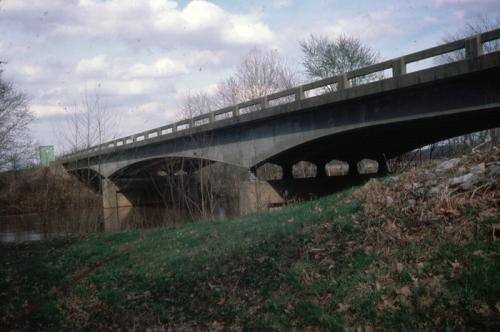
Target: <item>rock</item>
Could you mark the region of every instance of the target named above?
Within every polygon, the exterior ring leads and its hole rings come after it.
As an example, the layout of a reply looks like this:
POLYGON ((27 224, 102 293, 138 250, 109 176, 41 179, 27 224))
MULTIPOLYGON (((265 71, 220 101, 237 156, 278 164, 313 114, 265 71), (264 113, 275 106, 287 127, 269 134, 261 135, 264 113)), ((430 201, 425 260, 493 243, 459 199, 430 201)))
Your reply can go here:
POLYGON ((486 168, 484 163, 482 163, 475 166, 470 169, 470 173, 478 175, 479 174, 484 174, 486 172, 486 168))
POLYGON ((428 193, 430 197, 431 196, 437 195, 441 192, 442 188, 441 186, 435 186, 430 189, 428 193))
POLYGON ((407 201, 406 208, 414 208, 416 204, 416 200, 414 199, 410 199, 407 201))
POLYGON ((357 163, 357 167, 359 175, 360 174, 373 174, 378 172, 378 170, 379 166, 377 161, 370 159, 363 159, 357 163))
POLYGON ((445 161, 441 163, 436 167, 436 171, 438 172, 442 172, 449 171, 457 167, 460 163, 461 159, 459 158, 454 158, 445 161))
POLYGON ((398 182, 400 178, 398 177, 400 176, 395 175, 390 177, 389 176, 388 180, 394 182, 398 182))
POLYGON ((467 182, 469 182, 474 178, 474 174, 470 173, 467 173, 467 174, 459 176, 452 178, 448 181, 448 183, 450 186, 451 187, 456 187, 461 185, 467 182))
POLYGON ((464 175, 456 177, 450 179, 449 182, 450 187, 460 187, 460 189, 467 191, 473 190, 476 187, 481 183, 485 181, 485 177, 480 173, 475 173, 471 172, 464 175))
POLYGON ((488 175, 493 178, 500 178, 500 165, 489 165, 487 169, 488 175))
POLYGON ((464 175, 456 177, 450 179, 449 182, 450 187, 455 187, 460 185, 468 181, 474 177, 474 174, 470 173, 464 175))
POLYGON ((394 199, 392 197, 388 196, 387 195, 385 202, 387 206, 389 206, 393 205, 394 201, 394 199))
POLYGON ((468 181, 467 181, 460 185, 460 189, 462 189, 464 191, 470 191, 477 187, 476 183, 478 182, 473 179, 472 179, 468 181))

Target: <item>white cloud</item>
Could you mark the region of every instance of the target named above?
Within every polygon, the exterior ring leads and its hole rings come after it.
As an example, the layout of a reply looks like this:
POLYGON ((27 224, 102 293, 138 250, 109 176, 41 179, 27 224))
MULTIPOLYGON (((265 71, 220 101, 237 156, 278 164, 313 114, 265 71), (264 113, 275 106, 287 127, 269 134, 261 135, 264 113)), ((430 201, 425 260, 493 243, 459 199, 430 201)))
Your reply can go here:
POLYGON ((25 82, 30 83, 36 82, 45 78, 48 73, 46 69, 42 66, 38 64, 34 63, 21 63, 20 65, 9 68, 9 74, 15 77, 22 77, 25 82))
POLYGON ((267 44, 274 40, 274 34, 263 22, 256 22, 253 18, 242 16, 237 16, 235 17, 231 17, 222 32, 222 39, 226 42, 232 44, 267 44))
POLYGON ((464 11, 463 16, 464 17, 470 16, 471 17, 480 13, 498 15, 500 8, 500 1, 496 0, 433 0, 433 5, 439 9, 453 8, 460 11, 464 11))
POLYGON ((371 42, 391 36, 399 36, 402 32, 401 28, 397 26, 397 22, 393 19, 398 10, 398 6, 388 6, 383 9, 378 11, 374 11, 365 15, 358 16, 347 18, 341 18, 333 22, 333 24, 326 27, 326 33, 329 35, 336 35, 345 34, 359 38, 366 42, 371 42))
POLYGON ((184 8, 178 8, 177 2, 164 0, 137 1, 127 0, 91 0, 46 2, 39 0, 25 2, 7 1, 2 10, 2 16, 7 19, 9 24, 19 26, 33 33, 41 33, 48 38, 59 41, 60 38, 93 38, 104 41, 117 40, 137 46, 138 41, 145 47, 171 48, 173 44, 179 44, 196 46, 202 40, 205 45, 230 44, 264 44, 273 39, 274 35, 268 26, 255 14, 237 14, 229 12, 212 2, 201 0, 189 2, 184 8))
POLYGON ((272 0, 272 5, 273 7, 278 9, 288 7, 292 5, 293 1, 294 0, 272 0))
POLYGON ((132 66, 129 70, 125 77, 134 79, 139 78, 163 78, 170 77, 182 74, 186 74, 189 72, 185 64, 181 62, 170 59, 165 57, 157 60, 153 63, 148 65, 148 64, 139 63, 132 66))
POLYGON ((36 117, 45 117, 57 115, 66 114, 68 113, 66 108, 62 107, 62 106, 50 104, 51 105, 35 104, 31 104, 30 109, 36 117))
POLYGON ((472 4, 477 5, 498 3, 497 0, 434 0, 434 3, 439 6, 454 5, 467 5, 472 4))
POLYGON ((94 57, 87 59, 81 59, 78 63, 76 67, 76 73, 85 76, 90 76, 103 75, 101 74, 110 68, 105 55, 98 55, 94 57))

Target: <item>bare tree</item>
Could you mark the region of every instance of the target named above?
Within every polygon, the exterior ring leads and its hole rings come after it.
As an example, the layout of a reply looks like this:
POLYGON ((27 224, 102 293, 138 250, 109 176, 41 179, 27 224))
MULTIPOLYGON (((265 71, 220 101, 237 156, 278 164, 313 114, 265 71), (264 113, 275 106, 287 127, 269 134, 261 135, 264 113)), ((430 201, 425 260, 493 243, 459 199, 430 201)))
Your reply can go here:
MULTIPOLYGON (((446 35, 442 40, 446 43, 476 35, 488 31, 499 28, 500 26, 500 16, 492 17, 481 15, 476 17, 455 33, 446 35)), ((448 140, 449 145, 451 145, 450 149, 452 149, 459 153, 463 153, 465 150, 469 150, 478 145, 489 141, 492 145, 500 143, 500 128, 496 128, 488 130, 465 135, 448 140)), ((458 61, 465 59, 465 50, 460 50, 442 55, 437 58, 437 62, 443 64, 458 61)), ((483 44, 483 52, 488 53, 500 50, 500 41, 495 40, 483 44)))
POLYGON ((188 92, 184 98, 181 110, 178 115, 179 120, 190 119, 196 116, 204 114, 209 112, 213 110, 214 104, 213 97, 205 92, 188 92))
MULTIPOLYGON (((105 142, 116 137, 118 125, 118 119, 116 115, 112 113, 110 109, 106 107, 98 93, 91 95, 87 93, 83 96, 81 103, 75 102, 72 107, 67 108, 68 112, 64 125, 60 127, 57 133, 61 138, 63 146, 63 150, 68 153, 75 152, 95 146, 99 146, 105 142)), ((88 199, 94 195, 92 188, 101 190, 101 179, 100 175, 101 161, 101 154, 97 162, 97 172, 92 172, 89 167, 87 172, 78 173, 78 177, 86 186, 75 186, 71 189, 69 194, 74 203, 75 209, 74 213, 79 216, 80 222, 89 223, 95 216, 95 210, 102 210, 102 206, 96 206, 96 203, 101 204, 94 199, 88 199)), ((85 162, 89 166, 95 162, 88 157, 85 162)))
POLYGON ((271 93, 291 88, 297 84, 297 76, 284 59, 279 54, 276 50, 266 50, 254 48, 246 55, 238 66, 235 74, 219 83, 214 98, 214 105, 218 108, 229 106, 245 101, 264 96, 271 93))
POLYGON ((118 117, 106 107, 98 93, 91 96, 87 92, 80 103, 75 102, 73 106, 68 108, 68 115, 64 126, 59 134, 66 146, 63 148, 68 152, 74 152, 101 144, 116 137, 117 133, 116 128, 118 128, 118 117))
MULTIPOLYGON (((233 105, 295 86, 297 82, 296 76, 285 61, 276 50, 267 50, 254 48, 243 58, 236 70, 235 74, 221 81, 218 85, 216 91, 213 95, 203 92, 189 92, 184 99, 180 114, 180 119, 189 119, 213 110, 233 105)), ((213 216, 216 208, 222 200, 231 200, 237 189, 237 179, 241 170, 231 170, 227 167, 211 163, 200 159, 198 169, 194 174, 197 180, 199 202, 194 201, 192 193, 186 192, 182 199, 186 201, 182 204, 189 209, 196 209, 202 218, 213 216)), ((205 145, 213 138, 209 136, 196 136, 200 144, 205 145)), ((170 183, 174 183, 173 179, 165 179, 170 183)), ((258 108, 246 110, 252 111, 258 108)))
MULTIPOLYGON (((471 21, 466 23, 465 26, 454 33, 448 34, 441 40, 445 43, 453 42, 453 41, 469 37, 491 30, 496 29, 500 27, 500 16, 493 18, 482 15, 476 17, 471 21)), ((464 49, 442 55, 437 58, 437 62, 443 64, 457 61, 465 59, 465 51, 464 49)), ((500 50, 500 40, 495 40, 490 42, 483 44, 483 49, 485 53, 488 53, 500 50)))
POLYGON ((28 101, 25 94, 16 90, 11 82, 5 81, 2 77, 3 72, 0 68, 0 169, 11 168, 16 168, 33 158, 34 151, 33 145, 28 126, 32 122, 34 118, 28 107, 28 101))
POLYGON ((335 76, 363 67, 373 64, 379 61, 379 54, 356 38, 343 35, 338 36, 337 38, 332 40, 325 36, 317 36, 311 35, 309 38, 300 42, 300 46, 303 54, 302 65, 304 66, 307 76, 312 79, 320 79, 335 76))
MULTIPOLYGON (((184 209, 188 211, 193 220, 198 215, 203 219, 213 216, 214 209, 216 204, 216 197, 213 189, 216 178, 210 176, 207 167, 211 162, 202 159, 198 159, 197 164, 197 171, 190 174, 186 180, 184 180, 184 174, 178 170, 170 170, 165 178, 168 183, 167 187, 171 189, 174 184, 183 186, 178 191, 177 198, 184 209), (198 191, 198 196, 191 193, 185 183, 191 180, 195 180, 198 191)), ((205 92, 189 92, 185 98, 179 115, 180 119, 192 119, 197 116, 212 111, 214 107, 214 98, 205 92)), ((191 139, 196 139, 198 144, 201 146, 210 144, 211 136, 201 135, 191 139)), ((180 165, 182 170, 183 161, 180 165)), ((175 198, 171 194, 170 197, 175 198)))

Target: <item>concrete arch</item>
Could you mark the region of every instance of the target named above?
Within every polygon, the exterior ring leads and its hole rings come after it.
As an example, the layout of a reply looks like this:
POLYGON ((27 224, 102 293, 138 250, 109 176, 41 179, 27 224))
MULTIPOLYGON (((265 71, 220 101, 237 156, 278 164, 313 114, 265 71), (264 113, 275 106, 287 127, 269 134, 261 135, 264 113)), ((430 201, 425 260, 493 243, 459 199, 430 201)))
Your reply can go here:
MULTIPOLYGON (((184 163, 185 167, 189 168, 190 170, 199 168, 200 165, 208 165, 217 162, 227 164, 229 164, 223 160, 218 160, 201 157, 199 157, 195 154, 164 154, 164 155, 118 160, 113 160, 112 158, 108 158, 97 164, 92 165, 89 168, 107 178, 114 178, 132 171, 135 172, 140 172, 142 168, 147 168, 152 166, 161 164, 167 161, 179 164, 184 163)), ((237 167, 242 167, 239 165, 230 164, 237 167)))
POLYGON ((73 175, 79 179, 83 183, 91 188, 95 193, 99 193, 102 191, 101 184, 103 177, 101 174, 90 167, 86 168, 82 168, 68 171, 69 174, 73 175))
POLYGON ((388 159, 421 147, 450 138, 477 131, 500 126, 500 109, 486 109, 472 112, 459 112, 451 114, 437 114, 423 118, 395 119, 378 123, 365 122, 341 128, 331 128, 330 132, 321 131, 315 134, 302 135, 290 140, 276 149, 265 151, 255 160, 257 164, 271 163, 292 165, 301 160, 308 160, 321 167, 333 159, 341 160, 351 163, 366 158, 377 160, 383 156, 388 159), (443 123, 447 124, 443 128, 443 123))
POLYGON ((151 174, 151 172, 160 171, 176 173, 181 170, 187 173, 190 173, 217 161, 199 158, 174 157, 168 156, 166 157, 156 157, 143 159, 139 161, 128 163, 120 168, 114 170, 108 177, 111 179, 117 178, 123 176, 138 176, 146 174, 151 174))
POLYGON ((86 153, 64 163, 69 168, 87 168, 89 159, 95 165, 100 164, 99 172, 106 177, 125 167, 144 160, 170 157, 189 158, 198 158, 230 164, 246 168, 253 168, 268 162, 280 165, 289 165, 301 160, 308 160, 318 165, 323 164, 334 158, 349 162, 365 158, 376 159, 383 155, 389 158, 436 141, 466 133, 500 126, 500 96, 497 91, 500 84, 500 69, 497 65, 500 53, 480 57, 472 68, 470 62, 458 63, 351 88, 336 94, 326 94, 233 117, 159 137, 107 149, 103 153, 95 152, 86 153))

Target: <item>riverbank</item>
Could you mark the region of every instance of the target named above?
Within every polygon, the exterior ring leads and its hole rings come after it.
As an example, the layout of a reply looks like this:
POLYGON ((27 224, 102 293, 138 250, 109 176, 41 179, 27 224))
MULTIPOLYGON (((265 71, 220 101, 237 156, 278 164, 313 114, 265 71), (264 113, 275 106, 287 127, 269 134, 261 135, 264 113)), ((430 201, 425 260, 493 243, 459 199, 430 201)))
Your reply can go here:
POLYGON ((365 330, 498 330, 500 326, 500 243, 497 239, 500 220, 499 206, 500 152, 476 154, 439 165, 431 163, 381 180, 372 180, 365 185, 314 201, 272 212, 255 214, 233 220, 192 223, 168 229, 151 229, 14 245, 1 245, 0 262, 0 329, 87 330, 162 330, 166 329, 191 330, 270 330, 311 329, 340 330, 348 328, 365 330))

